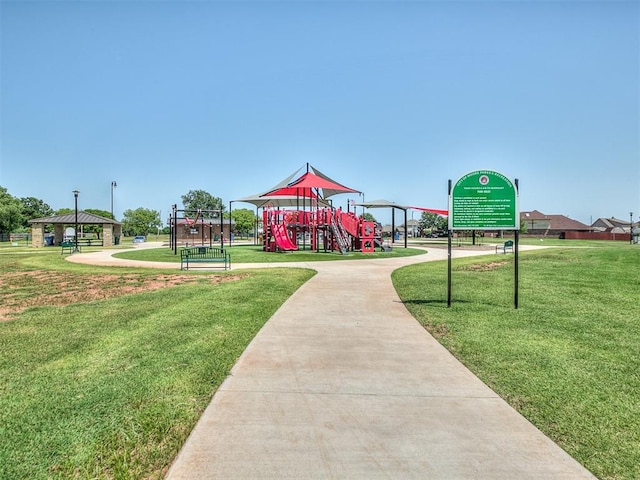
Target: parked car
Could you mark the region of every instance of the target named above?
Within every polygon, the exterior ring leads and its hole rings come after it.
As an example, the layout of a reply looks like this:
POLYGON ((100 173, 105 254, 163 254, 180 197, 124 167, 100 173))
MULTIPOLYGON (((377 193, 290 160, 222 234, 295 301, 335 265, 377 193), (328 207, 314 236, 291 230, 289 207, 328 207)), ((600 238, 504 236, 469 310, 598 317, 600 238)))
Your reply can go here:
POLYGON ((133 239, 133 243, 142 243, 146 241, 146 237, 144 236, 135 236, 133 239))

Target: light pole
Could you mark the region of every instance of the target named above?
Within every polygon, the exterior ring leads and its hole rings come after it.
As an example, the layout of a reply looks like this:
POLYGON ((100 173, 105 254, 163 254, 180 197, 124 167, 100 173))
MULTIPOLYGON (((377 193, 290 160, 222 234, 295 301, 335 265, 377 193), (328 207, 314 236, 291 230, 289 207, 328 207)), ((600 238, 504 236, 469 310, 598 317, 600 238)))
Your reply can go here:
POLYGON ((632 221, 633 216, 633 212, 630 212, 630 224, 629 228, 630 238, 630 244, 633 244, 633 219, 632 221))
POLYGON ((79 191, 77 190, 73 190, 75 205, 75 225, 74 244, 74 248, 73 253, 79 252, 78 245, 78 197, 79 191))
POLYGON ((116 181, 112 181, 111 184, 111 214, 113 219, 115 219, 113 211, 113 191, 116 186, 117 188, 117 184, 116 181))
POLYGON ((412 238, 415 238, 416 236, 416 231, 414 221, 414 210, 412 210, 411 213, 411 224, 412 238))

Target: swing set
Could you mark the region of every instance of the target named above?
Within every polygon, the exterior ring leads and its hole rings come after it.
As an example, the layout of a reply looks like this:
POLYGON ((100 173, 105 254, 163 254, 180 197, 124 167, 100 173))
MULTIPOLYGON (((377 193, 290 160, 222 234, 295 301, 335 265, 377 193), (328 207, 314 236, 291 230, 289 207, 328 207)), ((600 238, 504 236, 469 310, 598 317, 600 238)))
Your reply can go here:
POLYGON ((214 229, 214 225, 219 219, 220 233, 219 238, 221 251, 224 251, 224 237, 223 210, 193 209, 178 209, 174 203, 168 223, 170 228, 170 247, 176 256, 178 252, 178 243, 182 243, 185 247, 194 246, 204 246, 208 244, 209 248, 213 246, 213 242, 219 240, 215 238, 214 229))

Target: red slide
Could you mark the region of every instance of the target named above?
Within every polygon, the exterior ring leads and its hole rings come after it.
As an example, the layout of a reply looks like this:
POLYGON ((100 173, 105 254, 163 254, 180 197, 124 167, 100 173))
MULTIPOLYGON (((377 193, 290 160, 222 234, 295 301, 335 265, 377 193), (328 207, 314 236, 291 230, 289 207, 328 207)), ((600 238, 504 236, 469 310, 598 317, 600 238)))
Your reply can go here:
POLYGON ((298 246, 294 244, 288 235, 286 226, 283 224, 271 224, 271 230, 274 236, 275 241, 277 245, 280 249, 285 251, 298 250, 298 246))

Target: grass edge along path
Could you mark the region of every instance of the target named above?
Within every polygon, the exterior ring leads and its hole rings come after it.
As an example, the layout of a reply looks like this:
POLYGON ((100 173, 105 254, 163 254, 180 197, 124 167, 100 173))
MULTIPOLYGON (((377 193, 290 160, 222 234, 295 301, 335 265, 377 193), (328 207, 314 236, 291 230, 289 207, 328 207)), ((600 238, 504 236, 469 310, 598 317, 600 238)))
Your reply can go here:
POLYGON ((304 269, 271 269, 267 271, 251 271, 238 280, 217 284, 190 284, 62 307, 37 307, 26 310, 13 320, 0 325, 0 478, 23 479, 66 478, 161 478, 177 453, 216 390, 253 337, 281 304, 315 273, 304 269))
POLYGON ((640 285, 640 248, 618 246, 614 248, 579 249, 554 249, 520 254, 520 303, 518 311, 513 308, 513 256, 498 255, 489 257, 454 260, 452 276, 452 307, 446 307, 446 262, 426 263, 404 267, 393 272, 392 279, 401 299, 415 318, 476 375, 561 447, 601 479, 640 479, 640 323, 638 314, 640 285))
MULTIPOLYGON (((323 261, 331 261, 378 258, 394 258, 424 254, 425 250, 414 248, 394 248, 389 252, 383 252, 363 253, 356 251, 343 255, 338 252, 317 252, 310 250, 303 250, 287 252, 264 252, 261 246, 249 245, 235 245, 225 250, 230 254, 232 265, 242 263, 271 263, 323 261)), ((146 248, 117 253, 112 256, 117 258, 133 260, 179 263, 180 259, 179 251, 176 256, 168 246, 160 248, 146 248)))

